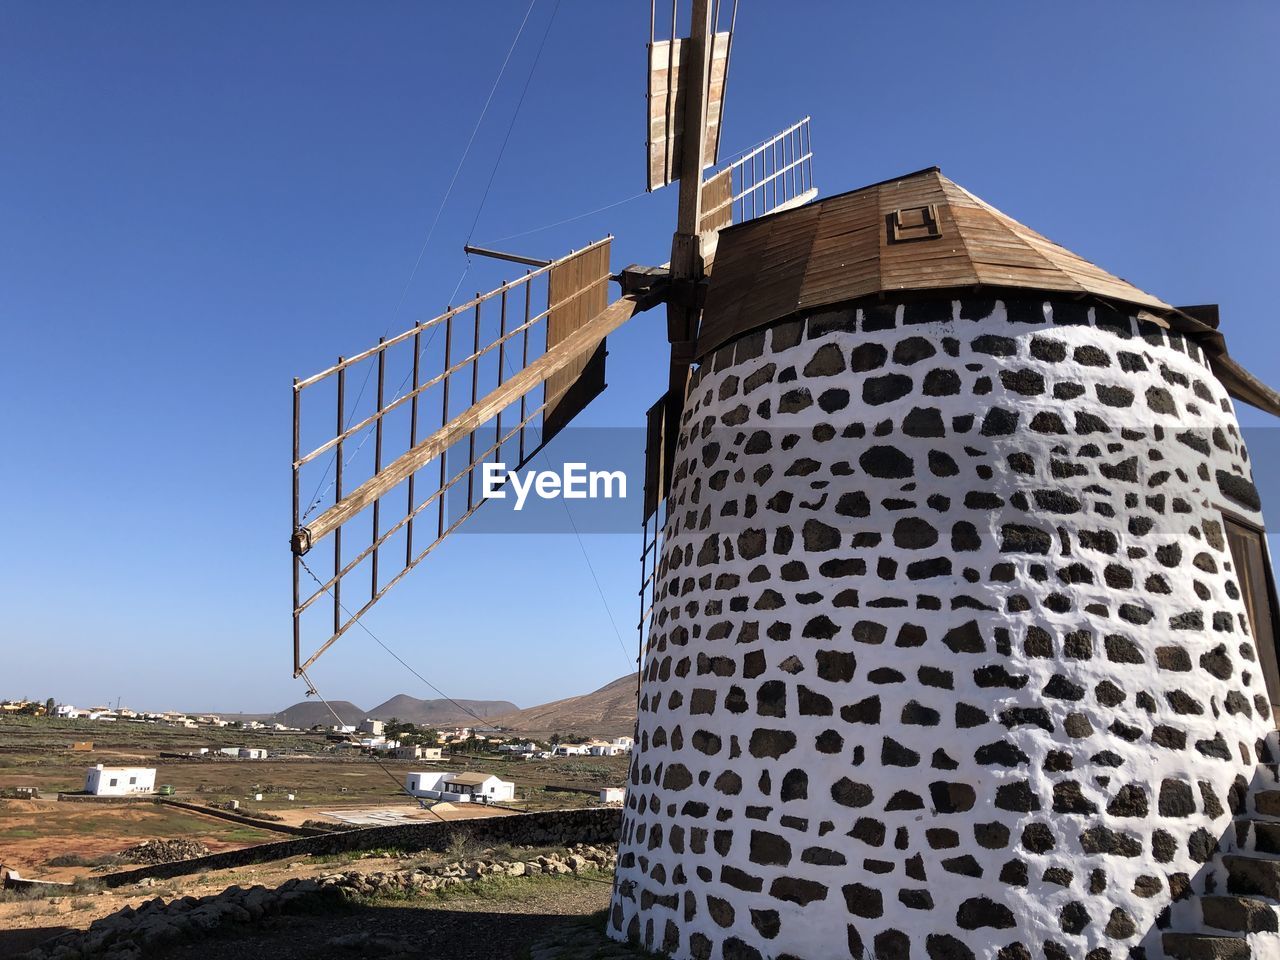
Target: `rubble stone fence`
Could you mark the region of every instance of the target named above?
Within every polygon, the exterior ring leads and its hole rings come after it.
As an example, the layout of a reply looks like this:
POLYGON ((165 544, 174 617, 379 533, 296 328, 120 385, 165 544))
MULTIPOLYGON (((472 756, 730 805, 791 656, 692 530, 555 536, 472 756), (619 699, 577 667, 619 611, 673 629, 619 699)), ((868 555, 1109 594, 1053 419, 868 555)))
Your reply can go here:
MULTIPOLYGON (((86 931, 72 931, 49 940, 23 955, 21 960, 83 960, 100 957, 104 960, 140 960, 171 943, 204 938, 218 927, 247 924, 328 900, 334 905, 378 897, 424 897, 438 891, 491 878, 550 876, 570 876, 607 884, 616 864, 616 848, 576 843, 559 852, 516 859, 480 859, 456 861, 432 867, 419 866, 397 871, 345 871, 312 878, 291 878, 276 888, 231 886, 220 893, 199 897, 154 898, 93 921, 86 931)), ((358 931, 329 939, 328 946, 353 951, 364 957, 414 957, 421 955, 420 941, 372 931, 358 931)))
POLYGON ((217 808, 164 797, 155 797, 155 803, 178 808, 269 831, 300 837, 318 836, 329 832, 313 828, 294 826, 278 822, 261 819, 217 808))
POLYGON ((94 878, 102 887, 113 888, 139 882, 146 878, 169 878, 207 871, 271 862, 301 855, 328 855, 387 848, 409 851, 425 850, 444 851, 458 833, 481 845, 542 846, 567 846, 579 843, 608 844, 617 842, 621 825, 621 810, 613 807, 539 812, 471 820, 421 822, 359 829, 273 842, 165 864, 151 865, 94 878))

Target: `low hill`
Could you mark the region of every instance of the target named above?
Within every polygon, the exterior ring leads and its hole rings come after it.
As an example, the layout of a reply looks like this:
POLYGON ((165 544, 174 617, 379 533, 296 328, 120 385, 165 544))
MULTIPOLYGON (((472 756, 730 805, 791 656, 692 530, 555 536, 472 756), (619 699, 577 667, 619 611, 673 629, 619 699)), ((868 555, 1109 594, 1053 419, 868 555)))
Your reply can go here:
POLYGON ((556 733, 604 737, 610 737, 633 734, 636 722, 637 674, 631 674, 620 678, 591 693, 559 700, 496 717, 492 722, 512 732, 543 737, 556 733))
MULTIPOLYGON (((315 725, 332 726, 335 722, 333 715, 324 703, 314 700, 307 700, 295 704, 276 714, 265 716, 258 716, 253 718, 305 730, 315 725)), ((360 708, 349 701, 339 700, 329 702, 335 711, 342 719, 345 724, 357 724, 368 715, 360 708)), ((225 719, 236 719, 231 715, 226 715, 225 719)))
POLYGON ((456 700, 442 699, 420 700, 404 694, 400 694, 371 709, 366 716, 384 720, 394 718, 419 725, 434 726, 453 725, 470 726, 475 724, 475 716, 487 719, 519 710, 515 703, 504 700, 456 700))
MULTIPOLYGON (((474 715, 487 719, 519 710, 514 703, 504 700, 452 700, 443 699, 421 700, 405 694, 400 694, 371 709, 365 709, 346 700, 330 701, 334 711, 341 717, 344 724, 357 725, 366 718, 385 720, 395 719, 424 726, 470 726, 476 723, 474 715)), ((275 714, 267 715, 242 715, 241 719, 259 719, 305 729, 317 724, 329 726, 336 722, 330 710, 320 701, 308 700, 294 704, 275 714)), ((226 715, 228 719, 235 719, 235 715, 226 715)))

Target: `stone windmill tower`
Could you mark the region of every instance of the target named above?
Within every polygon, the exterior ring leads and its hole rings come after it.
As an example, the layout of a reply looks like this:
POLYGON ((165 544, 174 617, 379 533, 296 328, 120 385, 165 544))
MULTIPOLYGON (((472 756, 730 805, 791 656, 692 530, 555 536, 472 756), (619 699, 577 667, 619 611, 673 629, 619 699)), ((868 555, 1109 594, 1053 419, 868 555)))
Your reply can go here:
MULTIPOLYGON (((1230 361, 1210 309, 1176 309, 1043 238, 929 169, 722 231, 678 438, 611 920, 614 933, 676 957, 1083 958, 1160 957, 1163 926, 1197 927, 1200 916, 1169 907, 1190 893, 1214 892, 1214 849, 1234 843, 1229 829, 1267 747, 1280 695, 1260 507, 1230 396, 1278 411, 1277 396, 1230 361)), ((1202 939, 1169 935, 1170 956, 1249 956, 1206 952, 1202 939)))

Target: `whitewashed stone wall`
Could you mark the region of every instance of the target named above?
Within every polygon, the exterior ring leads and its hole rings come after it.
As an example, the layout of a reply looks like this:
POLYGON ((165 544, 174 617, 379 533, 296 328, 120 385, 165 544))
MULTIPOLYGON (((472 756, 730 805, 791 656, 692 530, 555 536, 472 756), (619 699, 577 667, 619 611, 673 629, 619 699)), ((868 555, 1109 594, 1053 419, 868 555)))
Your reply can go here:
POLYGON ((649 643, 611 922, 613 933, 679 958, 820 958, 1066 960, 1159 956, 1153 931, 1173 900, 1189 893, 1239 803, 1270 713, 1221 524, 1222 506, 1260 523, 1248 462, 1229 400, 1195 345, 1101 305, 976 299, 848 308, 778 325, 721 348, 701 369, 687 404, 667 530, 659 601, 649 643))

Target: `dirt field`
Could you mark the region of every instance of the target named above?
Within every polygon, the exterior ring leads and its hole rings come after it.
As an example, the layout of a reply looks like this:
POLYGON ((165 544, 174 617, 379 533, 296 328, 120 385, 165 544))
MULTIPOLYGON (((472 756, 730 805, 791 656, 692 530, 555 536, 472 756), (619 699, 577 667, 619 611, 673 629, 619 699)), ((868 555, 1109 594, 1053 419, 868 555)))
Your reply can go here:
POLYGON ((52 858, 73 856, 87 863, 149 839, 189 838, 202 841, 214 852, 280 839, 282 835, 150 803, 119 805, 76 804, 45 800, 22 801, 0 800, 0 863, 17 870, 23 877, 66 881, 93 874, 86 865, 52 866, 48 862, 52 858))
MULTIPOLYGON (((327 909, 323 915, 282 917, 239 930, 217 933, 209 939, 173 948, 163 956, 168 960, 240 960, 246 957, 270 956, 279 960, 359 956, 349 948, 329 944, 332 938, 364 929, 422 940, 425 957, 454 958, 459 944, 482 942, 494 958, 522 958, 521 948, 529 942, 607 907, 610 887, 605 883, 551 877, 523 883, 487 884, 443 898, 408 901, 375 901, 340 911, 327 909)), ((493 852, 486 848, 441 854, 305 856, 269 864, 210 872, 109 891, 88 891, 50 898, 0 894, 0 957, 11 957, 63 932, 86 929, 93 920, 156 897, 205 896, 234 885, 275 887, 291 877, 312 877, 354 868, 366 873, 442 863, 459 855, 476 856, 493 852)), ((541 851, 529 850, 525 855, 532 857, 541 851)))
POLYGON ((391 947, 398 941, 414 947, 403 953, 392 953, 384 947, 377 955, 411 956, 420 960, 454 960, 460 955, 482 955, 499 960, 525 960, 531 945, 550 937, 568 947, 563 956, 601 958, 641 957, 645 955, 607 940, 603 932, 610 887, 565 877, 506 884, 498 889, 482 887, 469 895, 452 897, 443 902, 373 901, 325 915, 278 917, 254 929, 229 930, 201 941, 177 946, 159 954, 157 960, 243 960, 247 956, 270 957, 274 960, 323 960, 371 955, 344 945, 352 935, 366 934, 391 947))

